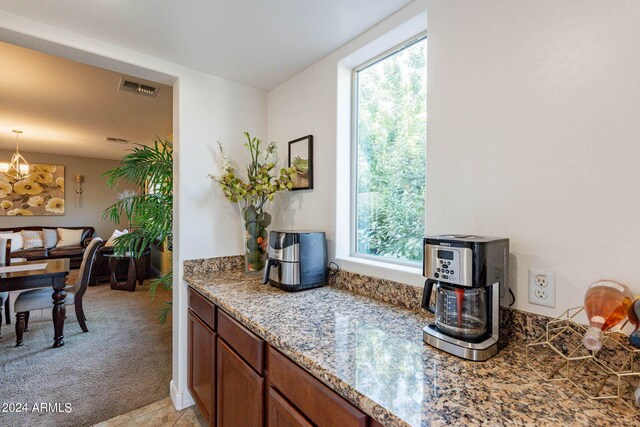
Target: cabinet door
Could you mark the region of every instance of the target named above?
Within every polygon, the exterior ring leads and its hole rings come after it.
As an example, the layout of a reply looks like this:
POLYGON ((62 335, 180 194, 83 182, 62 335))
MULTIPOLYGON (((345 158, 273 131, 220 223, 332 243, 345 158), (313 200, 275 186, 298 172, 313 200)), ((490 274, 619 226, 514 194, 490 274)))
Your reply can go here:
POLYGON ((247 364, 229 347, 218 337, 217 350, 217 427, 237 427, 244 426, 259 427, 263 426, 264 414, 264 379, 259 375, 247 364))
POLYGON ((211 426, 214 425, 215 415, 215 358, 216 334, 197 316, 189 309, 188 316, 188 387, 201 413, 211 426))
POLYGON ((274 389, 270 387, 268 397, 268 427, 313 427, 300 412, 290 404, 274 389))

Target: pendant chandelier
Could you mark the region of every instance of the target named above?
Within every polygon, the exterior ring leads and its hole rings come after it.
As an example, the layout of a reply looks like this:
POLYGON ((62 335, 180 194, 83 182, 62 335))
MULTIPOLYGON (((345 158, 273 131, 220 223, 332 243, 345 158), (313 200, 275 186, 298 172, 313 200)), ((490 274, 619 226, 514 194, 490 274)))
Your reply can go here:
POLYGON ((12 157, 7 171, 5 172, 7 176, 17 180, 26 178, 29 174, 29 164, 19 151, 19 135, 23 133, 21 130, 12 130, 16 135, 16 151, 12 157))

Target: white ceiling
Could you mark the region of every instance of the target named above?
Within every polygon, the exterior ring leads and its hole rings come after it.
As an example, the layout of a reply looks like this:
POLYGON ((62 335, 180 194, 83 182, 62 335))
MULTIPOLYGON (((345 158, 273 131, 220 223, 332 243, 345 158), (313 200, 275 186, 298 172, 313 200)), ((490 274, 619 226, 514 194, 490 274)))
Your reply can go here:
POLYGON ((172 130, 172 88, 50 55, 0 42, 0 149, 15 149, 15 136, 11 131, 17 129, 23 130, 20 140, 20 151, 62 154, 86 157, 119 159, 133 144, 124 145, 105 142, 107 136, 125 139, 144 144, 152 143, 154 136, 168 136, 172 130), (155 98, 119 91, 119 84, 122 76, 160 88, 155 98))
POLYGON ((273 88, 335 50, 410 2, 411 0, 162 0, 54 0, 0 0, 0 9, 15 14, 215 75, 265 90, 273 88))

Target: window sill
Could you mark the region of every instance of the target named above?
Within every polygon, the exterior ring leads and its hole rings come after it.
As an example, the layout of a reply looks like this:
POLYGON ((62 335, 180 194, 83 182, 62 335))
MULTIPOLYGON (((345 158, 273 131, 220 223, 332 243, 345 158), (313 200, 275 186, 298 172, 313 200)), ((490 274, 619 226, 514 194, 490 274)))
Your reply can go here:
POLYGON ((378 261, 350 256, 345 257, 337 257, 335 261, 342 269, 360 274, 398 282, 421 287, 424 285, 425 278, 423 277, 421 268, 378 261))

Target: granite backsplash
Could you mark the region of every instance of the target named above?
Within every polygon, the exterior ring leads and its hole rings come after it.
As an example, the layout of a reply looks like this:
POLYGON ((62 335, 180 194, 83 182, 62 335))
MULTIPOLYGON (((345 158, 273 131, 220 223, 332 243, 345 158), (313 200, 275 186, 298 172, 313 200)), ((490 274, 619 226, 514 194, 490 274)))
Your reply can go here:
MULTIPOLYGON (((330 274, 329 285, 378 300, 415 311, 420 311, 424 288, 339 269, 330 274)), ((510 338, 514 340, 531 341, 545 333, 547 322, 552 319, 545 316, 505 307, 501 307, 501 322, 504 330, 510 330, 510 338)), ((186 260, 184 264, 184 277, 201 277, 225 270, 244 268, 244 255, 237 255, 202 259, 186 260)))

